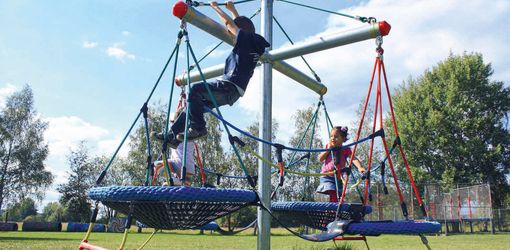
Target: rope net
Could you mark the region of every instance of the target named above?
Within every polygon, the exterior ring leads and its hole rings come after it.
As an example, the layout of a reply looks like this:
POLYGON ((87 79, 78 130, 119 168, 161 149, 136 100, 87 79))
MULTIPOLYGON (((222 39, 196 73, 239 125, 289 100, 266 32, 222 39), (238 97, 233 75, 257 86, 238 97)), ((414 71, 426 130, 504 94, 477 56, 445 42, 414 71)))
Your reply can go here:
POLYGON ((240 189, 223 189, 184 187, 154 186, 113 186, 111 187, 104 187, 94 188, 89 191, 89 195, 92 200, 101 201, 104 205, 124 214, 131 214, 133 218, 139 221, 145 225, 152 228, 173 230, 176 229, 191 229, 200 227, 218 218, 229 214, 247 206, 255 204, 257 200, 256 194, 252 191, 240 189))

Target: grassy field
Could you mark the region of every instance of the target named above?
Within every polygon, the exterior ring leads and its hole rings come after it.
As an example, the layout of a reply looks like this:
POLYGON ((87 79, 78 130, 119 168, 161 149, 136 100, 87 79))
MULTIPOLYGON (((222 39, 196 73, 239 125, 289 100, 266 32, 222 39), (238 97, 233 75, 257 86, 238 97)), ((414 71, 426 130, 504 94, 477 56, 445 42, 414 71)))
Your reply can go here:
MULTIPOLYGON (((257 237, 248 233, 232 236, 224 236, 216 233, 200 235, 197 231, 175 231, 156 234, 144 249, 166 249, 179 250, 200 249, 217 250, 234 249, 244 250, 257 248, 257 237)), ((85 233, 51 232, 0 232, 0 249, 76 249, 85 233)), ((475 249, 506 250, 510 249, 510 234, 500 234, 493 235, 485 234, 441 236, 428 236, 429 244, 432 249, 459 249, 464 250, 475 249)), ((318 250, 335 249, 334 242, 315 243, 306 241, 291 235, 285 231, 277 229, 272 231, 271 242, 271 249, 309 249, 318 250)), ((368 237, 368 243, 371 249, 427 249, 421 242, 419 236, 388 236, 368 237)), ((117 249, 124 235, 117 233, 92 233, 90 243, 111 249, 117 249)), ((134 249, 138 247, 149 237, 150 233, 130 233, 124 249, 134 249)), ((364 241, 351 241, 347 242, 337 241, 338 249, 366 249, 364 241)))

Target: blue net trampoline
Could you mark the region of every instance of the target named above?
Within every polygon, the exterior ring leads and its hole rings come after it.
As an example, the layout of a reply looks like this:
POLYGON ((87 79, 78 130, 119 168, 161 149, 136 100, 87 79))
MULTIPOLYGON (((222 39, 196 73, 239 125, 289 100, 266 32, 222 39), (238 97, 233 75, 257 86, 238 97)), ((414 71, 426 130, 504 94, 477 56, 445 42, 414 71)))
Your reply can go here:
POLYGON ((199 228, 216 219, 231 213, 249 205, 254 205, 257 201, 257 197, 254 191, 239 189, 225 189, 203 188, 177 186, 112 186, 108 187, 97 187, 89 190, 89 197, 93 200, 100 201, 105 205, 123 214, 129 214, 131 208, 133 218, 139 221, 149 227, 166 230, 199 228))
POLYGON ((392 221, 366 221, 357 223, 355 222, 349 224, 346 229, 345 234, 361 235, 370 236, 377 236, 383 234, 405 234, 409 235, 430 234, 439 233, 441 229, 440 223, 433 221, 419 221, 415 220, 399 221, 392 221))
MULTIPOLYGON (((282 221, 289 224, 296 224, 309 226, 309 227, 325 231, 327 230, 327 225, 335 220, 338 206, 338 203, 330 202, 275 202, 271 204, 271 209, 278 218, 282 221)), ((343 204, 342 205, 339 215, 340 219, 345 220, 353 220, 357 221, 362 220, 365 214, 371 213, 371 207, 367 206, 364 212, 362 204, 356 204, 343 204)))

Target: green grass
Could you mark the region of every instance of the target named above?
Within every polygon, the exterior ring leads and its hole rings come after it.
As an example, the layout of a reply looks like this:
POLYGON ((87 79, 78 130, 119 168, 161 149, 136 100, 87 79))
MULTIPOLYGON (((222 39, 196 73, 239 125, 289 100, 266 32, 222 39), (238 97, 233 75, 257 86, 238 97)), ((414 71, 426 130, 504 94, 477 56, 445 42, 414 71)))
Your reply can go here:
MULTIPOLYGON (((236 249, 245 250, 257 248, 257 237, 252 235, 251 232, 233 236, 223 236, 216 233, 199 235, 197 231, 174 231, 170 232, 157 233, 144 249, 171 249, 175 250, 186 249, 236 249)), ((76 249, 85 233, 54 232, 0 232, 0 249, 76 249)), ((484 234, 441 236, 428 236, 429 244, 432 249, 458 249, 465 250, 474 249, 505 250, 510 249, 510 234, 499 233, 495 235, 484 234)), ((271 249, 315 250, 338 249, 336 250, 366 249, 364 241, 337 241, 338 248, 331 242, 315 243, 306 241, 291 235, 280 229, 273 229, 271 239, 271 249)), ((401 236, 387 235, 378 237, 368 237, 368 243, 372 249, 426 249, 418 236, 401 236)), ((119 233, 92 233, 89 241, 93 244, 111 249, 118 249, 123 236, 119 233)), ((129 233, 125 249, 134 249, 138 247, 149 237, 150 233, 129 233)))

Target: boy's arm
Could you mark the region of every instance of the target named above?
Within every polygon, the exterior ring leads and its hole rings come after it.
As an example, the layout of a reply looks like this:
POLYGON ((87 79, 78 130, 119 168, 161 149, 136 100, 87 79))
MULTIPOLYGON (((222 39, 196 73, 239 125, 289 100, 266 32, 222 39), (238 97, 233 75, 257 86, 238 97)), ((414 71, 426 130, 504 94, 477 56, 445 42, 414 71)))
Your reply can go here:
POLYGON ((239 29, 235 24, 232 18, 227 14, 218 6, 217 2, 213 1, 214 2, 210 2, 211 7, 215 10, 218 15, 223 23, 224 23, 228 31, 234 35, 235 36, 237 36, 239 29))
POLYGON ((236 9, 233 2, 231 1, 227 1, 226 3, 226 7, 231 13, 234 19, 240 16, 239 15, 239 14, 236 9))

